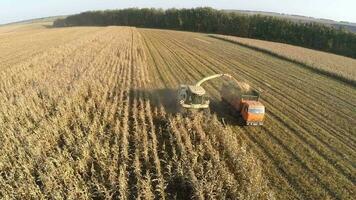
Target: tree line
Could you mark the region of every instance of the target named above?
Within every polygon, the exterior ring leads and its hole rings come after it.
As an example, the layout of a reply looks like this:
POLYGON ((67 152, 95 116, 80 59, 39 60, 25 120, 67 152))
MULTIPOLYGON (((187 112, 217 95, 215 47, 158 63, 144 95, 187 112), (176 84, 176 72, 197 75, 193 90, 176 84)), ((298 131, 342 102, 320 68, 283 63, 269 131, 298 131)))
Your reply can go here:
POLYGON ((222 34, 266 40, 291 44, 338 54, 354 58, 356 58, 356 34, 340 29, 318 23, 310 23, 295 22, 270 16, 254 15, 250 16, 232 12, 227 12, 207 7, 202 8, 182 9, 166 9, 168 10, 149 8, 142 8, 144 9, 133 8, 117 10, 95 11, 85 12, 54 21, 54 27, 83 26, 105 26, 114 25, 169 29, 222 34))

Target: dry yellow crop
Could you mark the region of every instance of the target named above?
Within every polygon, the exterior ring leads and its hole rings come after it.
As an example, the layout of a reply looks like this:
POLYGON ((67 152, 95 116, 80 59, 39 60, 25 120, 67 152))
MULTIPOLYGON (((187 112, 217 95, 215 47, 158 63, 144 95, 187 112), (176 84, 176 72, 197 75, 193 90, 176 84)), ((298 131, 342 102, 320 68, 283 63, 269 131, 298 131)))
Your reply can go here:
MULTIPOLYGON (((266 176, 271 187, 278 199, 348 199, 355 195, 353 180, 356 172, 353 166, 356 156, 354 147, 355 139, 352 133, 356 133, 356 128, 353 121, 356 117, 355 107, 356 89, 350 85, 307 69, 297 64, 275 56, 213 38, 203 34, 160 30, 140 29, 146 45, 149 65, 153 66, 149 72, 158 85, 158 89, 151 90, 153 94, 163 94, 173 92, 181 83, 194 84, 203 77, 217 73, 228 73, 239 81, 247 83, 252 87, 261 91, 261 101, 266 107, 267 115, 263 127, 242 127, 237 125, 239 121, 236 112, 231 107, 221 102, 220 89, 224 82, 219 80, 213 80, 202 85, 212 98, 212 111, 218 115, 219 119, 227 125, 233 133, 231 138, 238 138, 238 142, 246 143, 262 161, 262 171, 266 176)), ((233 149, 235 145, 227 145, 218 149, 233 149)), ((218 144, 223 141, 219 139, 212 139, 212 144, 218 144)), ((166 108, 170 107, 170 102, 163 102, 166 108)), ((163 100, 168 96, 162 95, 163 100)), ((227 164, 232 160, 226 160, 227 164)))
POLYGON ((231 129, 223 127, 217 118, 198 115, 194 119, 170 114, 162 104, 160 94, 150 93, 161 84, 151 74, 155 67, 149 64, 144 39, 136 28, 123 27, 89 28, 79 28, 18 30, 11 34, 7 33, 0 36, 0 199, 125 199, 140 198, 149 199, 196 198, 200 199, 211 198, 273 198, 273 193, 269 189, 263 175, 259 161, 235 137, 231 129))
POLYGON ((209 37, 204 34, 125 27, 94 27, 48 28, 36 25, 6 33, 0 32, 0 199, 170 199, 344 199, 350 199, 355 196, 354 183, 356 173, 354 165, 356 159, 355 146, 356 89, 350 85, 320 74, 275 56, 209 37), (239 126, 239 118, 232 108, 220 101, 220 88, 225 83, 215 80, 203 84, 211 99, 211 115, 197 114, 193 116, 185 116, 175 113, 176 103, 174 97, 179 84, 193 84, 202 78, 217 73, 228 73, 238 80, 262 91, 261 101, 266 107, 266 120, 262 127, 239 126))

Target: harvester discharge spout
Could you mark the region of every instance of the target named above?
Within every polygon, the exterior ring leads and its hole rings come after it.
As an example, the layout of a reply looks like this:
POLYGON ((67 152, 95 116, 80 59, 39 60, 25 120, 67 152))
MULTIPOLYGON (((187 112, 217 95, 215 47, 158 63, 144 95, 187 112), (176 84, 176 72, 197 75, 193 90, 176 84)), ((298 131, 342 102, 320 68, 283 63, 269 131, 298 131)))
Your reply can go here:
POLYGON ((233 79, 233 77, 231 75, 227 74, 214 74, 216 75, 212 75, 204 78, 197 82, 195 86, 199 86, 206 81, 217 78, 222 77, 227 77, 231 79, 233 79))

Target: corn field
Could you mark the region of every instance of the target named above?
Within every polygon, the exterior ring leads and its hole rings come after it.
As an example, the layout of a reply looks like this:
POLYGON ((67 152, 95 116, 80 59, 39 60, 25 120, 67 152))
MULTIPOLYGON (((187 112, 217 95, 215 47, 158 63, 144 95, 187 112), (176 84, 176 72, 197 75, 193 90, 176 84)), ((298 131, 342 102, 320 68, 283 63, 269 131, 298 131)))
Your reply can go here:
POLYGON ((137 29, 126 27, 111 27, 107 28, 77 28, 53 30, 39 29, 12 34, 6 33, 0 35, 1 52, 0 111, 1 132, 0 143, 0 199, 273 199, 274 195, 267 185, 260 163, 235 136, 231 128, 222 125, 216 115, 204 116, 198 113, 194 118, 185 117, 167 112, 161 101, 162 97, 151 92, 160 84, 154 80, 158 77, 150 73, 155 67, 149 64, 145 44, 141 34, 137 29), (26 48, 18 48, 26 43, 26 48))
MULTIPOLYGON (((203 34, 147 29, 139 29, 145 41, 150 65, 156 68, 150 73, 157 79, 153 80, 160 84, 154 93, 160 92, 163 88, 173 88, 181 83, 188 83, 192 84, 203 77, 217 73, 227 73, 261 91, 262 102, 266 107, 267 114, 263 127, 242 127, 237 125, 236 113, 231 111, 231 107, 224 105, 221 100, 219 91, 223 82, 214 80, 203 85, 210 95, 212 112, 217 114, 218 118, 230 127, 238 141, 244 142, 262 162, 262 172, 268 180, 268 185, 275 194, 278 199, 351 199, 355 196, 354 183, 356 171, 354 165, 356 158, 355 148, 356 88, 329 76, 313 72, 300 65, 275 56, 229 42, 213 38, 203 34)), ((164 102, 165 107, 169 107, 169 102, 164 102)))
POLYGON ((249 48, 197 33, 123 27, 92 27, 48 28, 36 24, 32 26, 0 27, 0 199, 352 199, 355 195, 355 149, 356 89, 329 76, 313 72, 292 62, 249 48), (214 80, 203 84, 211 99, 211 114, 196 113, 187 117, 176 112, 175 93, 180 84, 192 84, 204 77, 217 73, 227 73, 247 84, 262 91, 262 102, 266 107, 266 119, 263 127, 238 126, 236 115, 229 106, 221 102, 219 92, 222 82, 214 80))

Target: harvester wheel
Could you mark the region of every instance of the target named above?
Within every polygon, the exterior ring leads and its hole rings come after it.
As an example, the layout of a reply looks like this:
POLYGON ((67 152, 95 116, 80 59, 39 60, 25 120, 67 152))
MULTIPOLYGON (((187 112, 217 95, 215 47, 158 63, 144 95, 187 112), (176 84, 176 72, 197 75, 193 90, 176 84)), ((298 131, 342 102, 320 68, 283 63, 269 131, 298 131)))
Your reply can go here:
POLYGON ((203 111, 202 111, 204 116, 210 116, 211 112, 209 108, 205 108, 207 109, 203 109, 203 111))
POLYGON ((238 117, 237 118, 237 122, 239 126, 245 126, 249 124, 243 119, 244 118, 240 115, 237 115, 238 117))
POLYGON ((183 117, 187 116, 187 112, 188 112, 186 108, 180 107, 178 111, 179 114, 183 117))

